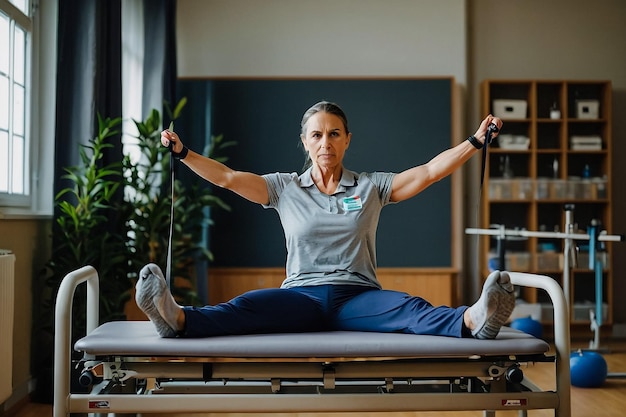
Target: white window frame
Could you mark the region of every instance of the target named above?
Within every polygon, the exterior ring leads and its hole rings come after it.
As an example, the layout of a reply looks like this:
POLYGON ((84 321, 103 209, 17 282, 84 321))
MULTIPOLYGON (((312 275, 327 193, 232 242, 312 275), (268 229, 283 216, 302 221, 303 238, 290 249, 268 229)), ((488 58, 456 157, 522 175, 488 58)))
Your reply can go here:
POLYGON ((30 0, 31 18, 26 16, 7 0, 0 0, 0 8, 29 33, 26 61, 26 107, 25 132, 26 138, 25 159, 26 167, 25 190, 29 190, 27 195, 19 195, 0 193, 0 218, 48 217, 52 215, 54 203, 53 189, 54 177, 54 149, 56 106, 56 52, 58 0, 30 0))

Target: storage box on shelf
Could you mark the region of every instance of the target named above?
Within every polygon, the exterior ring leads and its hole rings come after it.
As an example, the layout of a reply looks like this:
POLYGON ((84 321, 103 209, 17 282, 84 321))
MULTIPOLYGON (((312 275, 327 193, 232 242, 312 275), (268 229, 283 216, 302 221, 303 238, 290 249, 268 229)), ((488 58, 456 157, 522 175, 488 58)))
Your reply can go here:
MULTIPOLYGON (((589 252, 579 251, 577 258, 577 266, 582 269, 588 268, 589 264, 589 252)), ((604 270, 607 270, 610 264, 610 256, 608 252, 597 252, 596 256, 596 260, 602 263, 604 270)))
MULTIPOLYGON (((595 304, 591 302, 575 302, 572 307, 572 323, 584 323, 586 324, 590 322, 590 312, 595 310, 595 304)), ((538 303, 541 307, 541 321, 546 322, 551 321, 554 313, 552 305, 548 303, 538 303)), ((603 323, 607 323, 609 319, 609 315, 610 311, 608 303, 602 303, 602 309, 603 315, 602 319, 603 323)))
MULTIPOLYGON (((594 313, 596 308, 595 303, 587 301, 588 302, 578 302, 574 303, 573 308, 572 321, 590 321, 590 314, 593 310, 594 313)), ((606 322, 608 318, 608 304, 603 302, 602 307, 602 318, 603 322, 606 322)))
POLYGON ((489 183, 489 196, 491 200, 526 200, 532 198, 533 192, 533 181, 528 178, 493 178, 489 183))
MULTIPOLYGON (((482 194, 480 227, 487 228, 494 224, 502 224, 509 228, 524 228, 528 230, 548 230, 563 231, 565 221, 563 208, 566 203, 575 203, 574 220, 582 231, 595 219, 600 221, 604 229, 611 233, 612 224, 611 205, 611 153, 612 143, 611 118, 611 81, 545 80, 485 80, 482 85, 482 110, 484 114, 491 113, 503 119, 504 125, 500 137, 490 147, 484 186, 490 191, 482 194)), ((527 270, 552 276, 557 280, 562 279, 563 257, 563 240, 529 238, 506 245, 514 257, 507 256, 506 262, 523 268, 526 258, 517 254, 529 254, 527 270)), ((586 294, 593 291, 593 271, 589 270, 582 251, 578 266, 570 274, 573 323, 589 323, 589 316, 574 310, 574 306, 587 302, 586 294)), ((604 263, 604 300, 607 305, 605 324, 612 324, 613 276, 610 260, 611 244, 607 242, 604 263)), ((481 267, 483 274, 489 273, 489 261, 494 255, 497 240, 485 235, 479 238, 482 254, 481 267)), ((523 296, 528 304, 541 304, 541 294, 528 290, 523 296)))
MULTIPOLYGON (((601 200, 607 198, 607 178, 582 178, 572 177, 565 180, 560 179, 538 178, 533 182, 534 196, 535 200, 564 200, 572 202, 580 200, 601 200)), ((499 184, 502 180, 496 178, 491 180, 499 184)))
POLYGON ((530 139, 528 136, 507 134, 502 134, 497 137, 497 143, 499 148, 505 150, 529 150, 530 139))
POLYGON ((493 113, 496 117, 512 119, 525 119, 527 116, 527 100, 497 99, 493 100, 493 113))
MULTIPOLYGON (((505 253, 505 269, 510 271, 521 272, 528 272, 531 268, 531 254, 527 252, 511 252, 513 251, 505 253)), ((489 257, 491 269, 502 269, 500 265, 498 265, 498 254, 493 251, 489 253, 489 257)))
POLYGON ((576 100, 576 117, 580 119, 595 119, 599 118, 599 100, 576 100))
POLYGON ((549 271, 551 272, 555 271, 559 271, 563 269, 563 254, 554 252, 547 252, 543 253, 536 253, 536 270, 539 272, 549 271))

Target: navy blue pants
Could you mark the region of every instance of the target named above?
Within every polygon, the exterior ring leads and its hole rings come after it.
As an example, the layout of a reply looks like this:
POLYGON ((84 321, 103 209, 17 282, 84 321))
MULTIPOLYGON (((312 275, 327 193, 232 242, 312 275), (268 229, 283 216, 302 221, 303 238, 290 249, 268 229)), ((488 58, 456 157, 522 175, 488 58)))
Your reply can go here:
POLYGON ((353 285, 322 285, 283 289, 263 289, 250 291, 222 304, 202 307, 184 307, 186 322, 182 337, 200 337, 243 334, 309 332, 337 330, 392 332, 463 337, 469 334, 463 323, 463 314, 468 307, 435 307, 423 299, 400 292, 353 285))

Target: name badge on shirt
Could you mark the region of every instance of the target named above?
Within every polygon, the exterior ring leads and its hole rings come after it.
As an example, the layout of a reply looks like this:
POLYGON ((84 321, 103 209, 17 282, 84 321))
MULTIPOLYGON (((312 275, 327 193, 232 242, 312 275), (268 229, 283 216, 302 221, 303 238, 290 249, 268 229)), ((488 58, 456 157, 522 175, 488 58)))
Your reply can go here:
POLYGON ((349 211, 354 211, 362 209, 362 202, 360 196, 352 196, 354 197, 349 197, 343 198, 343 206, 344 210, 349 211))

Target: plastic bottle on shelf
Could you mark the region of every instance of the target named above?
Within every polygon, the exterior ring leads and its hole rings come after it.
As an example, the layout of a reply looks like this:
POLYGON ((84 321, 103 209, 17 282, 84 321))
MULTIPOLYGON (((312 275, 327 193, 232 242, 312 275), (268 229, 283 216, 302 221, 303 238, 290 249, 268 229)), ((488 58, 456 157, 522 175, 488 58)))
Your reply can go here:
POLYGON ((584 168, 583 169, 582 177, 586 179, 590 178, 591 177, 590 173, 590 169, 589 164, 585 164, 584 168))
POLYGON ((556 179, 558 178, 559 168, 559 161, 557 157, 555 157, 553 161, 552 167, 553 171, 553 178, 556 179))

